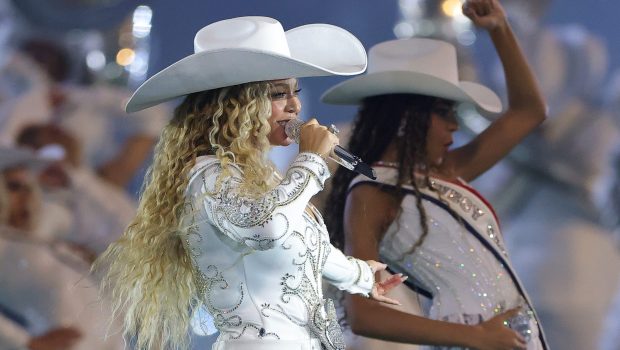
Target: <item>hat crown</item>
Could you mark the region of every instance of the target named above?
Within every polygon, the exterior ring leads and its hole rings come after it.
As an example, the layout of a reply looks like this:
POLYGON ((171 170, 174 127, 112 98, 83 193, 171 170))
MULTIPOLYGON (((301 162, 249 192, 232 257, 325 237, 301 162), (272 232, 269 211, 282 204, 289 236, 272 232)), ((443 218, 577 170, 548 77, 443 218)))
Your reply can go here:
POLYGON ((393 40, 381 43, 374 46, 369 50, 368 74, 374 73, 396 71, 407 71, 431 75, 455 84, 459 82, 457 60, 455 47, 447 42, 432 39, 420 38, 393 40))
POLYGON ((241 49, 256 50, 271 53, 282 56, 290 57, 290 51, 284 30, 280 22, 272 18, 255 16, 249 16, 223 20, 211 24, 204 27, 198 31, 194 39, 194 51, 197 53, 222 49, 241 49))

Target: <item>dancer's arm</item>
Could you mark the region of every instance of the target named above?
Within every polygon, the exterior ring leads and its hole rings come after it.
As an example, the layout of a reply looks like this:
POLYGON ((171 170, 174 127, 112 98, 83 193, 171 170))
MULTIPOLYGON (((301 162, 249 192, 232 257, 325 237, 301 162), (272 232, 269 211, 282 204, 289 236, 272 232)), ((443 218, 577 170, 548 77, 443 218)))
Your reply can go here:
POLYGON ((483 173, 508 154, 512 148, 544 121, 546 114, 546 105, 538 86, 534 75, 507 20, 504 10, 498 0, 468 0, 463 6, 464 14, 471 19, 478 28, 485 29, 489 34, 501 61, 504 71, 508 95, 508 105, 506 111, 484 131, 468 144, 449 153, 443 165, 448 168, 443 170, 461 177, 469 181, 474 179, 483 173))
MULTIPOLYGON (((503 325, 503 321, 514 316, 518 310, 508 311, 476 326, 472 326, 433 320, 393 309, 371 300, 355 296, 346 296, 347 320, 354 333, 364 336, 403 343, 468 347, 478 349, 525 349, 523 339, 516 333, 503 325)), ((346 253, 364 259, 378 260, 379 244, 387 228, 397 216, 400 204, 400 200, 391 194, 382 191, 374 186, 360 185, 352 190, 347 199, 344 220, 346 247, 346 253)))

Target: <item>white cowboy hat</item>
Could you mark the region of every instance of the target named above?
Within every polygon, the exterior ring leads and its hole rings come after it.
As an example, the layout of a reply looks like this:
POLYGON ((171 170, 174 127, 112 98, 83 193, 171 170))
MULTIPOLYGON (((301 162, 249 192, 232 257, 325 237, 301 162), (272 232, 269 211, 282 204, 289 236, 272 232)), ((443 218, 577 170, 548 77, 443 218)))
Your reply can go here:
POLYGON ((194 49, 195 53, 180 60, 153 76, 140 86, 127 103, 126 112, 134 112, 189 93, 258 81, 328 75, 352 75, 361 73, 365 70, 367 62, 365 49, 356 37, 344 29, 329 24, 311 24, 298 27, 284 32, 282 25, 277 20, 267 17, 239 17, 212 23, 198 31, 194 40, 194 49))
POLYGON ((454 46, 444 41, 422 38, 407 39, 386 41, 376 45, 369 50, 369 62, 367 74, 352 78, 334 86, 324 93, 321 99, 324 103, 352 105, 358 104, 366 97, 388 94, 403 93, 410 93, 433 96, 460 102, 472 102, 485 112, 495 114, 501 111, 502 105, 498 96, 488 88, 477 83, 459 80, 458 73, 456 50, 454 46))

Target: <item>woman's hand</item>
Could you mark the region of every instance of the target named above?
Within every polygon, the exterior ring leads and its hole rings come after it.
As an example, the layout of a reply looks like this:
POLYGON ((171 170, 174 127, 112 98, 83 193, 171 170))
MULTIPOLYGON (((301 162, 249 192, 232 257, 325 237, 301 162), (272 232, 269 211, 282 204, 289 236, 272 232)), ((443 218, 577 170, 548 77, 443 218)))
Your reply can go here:
MULTIPOLYGON (((374 300, 389 304, 398 305, 402 305, 399 301, 389 298, 385 296, 389 291, 400 284, 405 281, 408 277, 401 274, 396 274, 382 281, 374 283, 372 290, 370 294, 370 298, 374 300)), ((387 265, 373 260, 369 260, 365 262, 367 262, 371 268, 373 273, 387 269, 387 265)))
POLYGON ((467 0, 462 7, 463 14, 469 18, 474 23, 476 27, 491 31, 502 27, 506 25, 507 21, 505 12, 498 0, 467 0))
POLYGON ((506 326, 506 321, 516 316, 521 308, 514 308, 496 316, 473 327, 476 329, 475 334, 472 334, 472 346, 479 350, 515 350, 513 349, 524 350, 527 348, 526 342, 523 337, 513 330, 506 326))
POLYGON ((324 126, 320 125, 314 118, 302 125, 300 133, 299 148, 300 152, 309 152, 318 154, 325 159, 330 154, 332 150, 339 142, 338 138, 324 126))

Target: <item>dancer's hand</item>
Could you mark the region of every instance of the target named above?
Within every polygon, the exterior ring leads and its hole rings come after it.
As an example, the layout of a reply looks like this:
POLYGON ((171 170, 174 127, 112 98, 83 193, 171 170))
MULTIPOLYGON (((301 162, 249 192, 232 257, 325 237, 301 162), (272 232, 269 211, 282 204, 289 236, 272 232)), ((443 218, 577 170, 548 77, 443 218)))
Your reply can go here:
POLYGON ((496 316, 474 327, 476 330, 472 336, 475 348, 479 350, 514 350, 512 349, 525 350, 527 347, 526 342, 521 335, 506 326, 505 322, 517 315, 521 308, 514 308, 496 316))
POLYGON ((503 27, 507 24, 507 18, 504 10, 498 0, 467 0, 462 7, 463 14, 469 18, 474 23, 476 27, 490 31, 503 27))
MULTIPOLYGON (((407 276, 403 276, 402 274, 396 274, 382 281, 374 283, 372 290, 370 294, 370 298, 384 303, 396 305, 402 305, 399 301, 389 298, 385 296, 389 291, 403 282, 407 279, 407 276)), ((387 269, 387 265, 373 260, 369 260, 365 262, 367 262, 371 268, 373 273, 387 269)))

